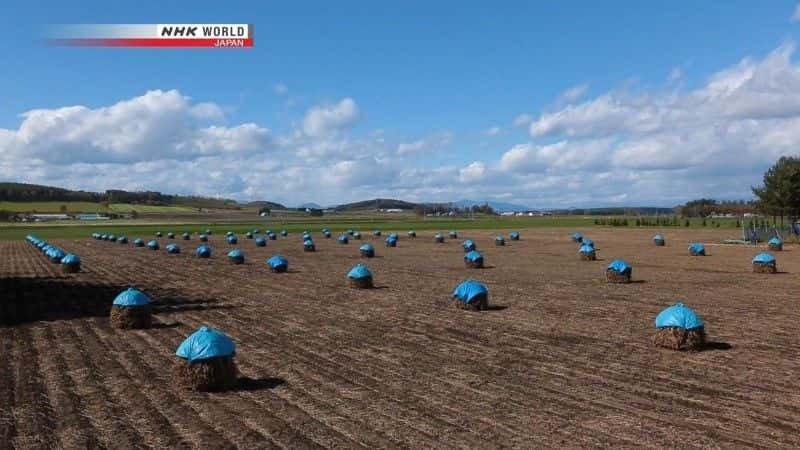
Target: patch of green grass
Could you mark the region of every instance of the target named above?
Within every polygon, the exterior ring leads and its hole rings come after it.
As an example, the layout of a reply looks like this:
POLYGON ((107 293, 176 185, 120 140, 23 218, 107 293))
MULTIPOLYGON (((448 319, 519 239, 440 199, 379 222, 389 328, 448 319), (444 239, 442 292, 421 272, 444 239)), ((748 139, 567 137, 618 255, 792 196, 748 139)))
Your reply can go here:
MULTIPOLYGON (((352 228, 366 235, 380 229, 385 234, 395 232, 404 235, 408 230, 429 231, 469 230, 473 229, 507 231, 535 228, 577 228, 596 227, 593 217, 556 216, 552 217, 506 217, 484 216, 473 219, 457 218, 419 218, 406 215, 394 219, 383 216, 341 216, 332 215, 318 218, 305 217, 273 219, 268 217, 257 221, 209 224, 197 222, 192 223, 172 221, 138 221, 68 222, 53 223, 0 225, 0 239, 21 239, 31 232, 44 239, 71 238, 87 238, 95 231, 108 234, 125 235, 131 238, 152 236, 158 231, 164 233, 173 232, 177 235, 187 232, 198 234, 210 229, 215 234, 223 234, 228 231, 240 234, 256 229, 263 232, 268 228, 277 233, 284 229, 293 234, 306 230, 318 234, 322 228, 328 228, 335 234, 352 228)), ((684 228, 684 220, 679 227, 639 227, 661 232, 674 228, 684 228)), ((720 228, 734 228, 735 220, 721 222, 720 228)), ((692 228, 701 228, 702 220, 694 220, 689 222, 692 228)), ((622 230, 637 229, 629 219, 630 227, 614 227, 622 230)), ((712 228, 708 220, 706 228, 712 228)))
POLYGON ((116 203, 110 205, 109 209, 114 212, 119 213, 129 213, 135 211, 139 213, 166 213, 189 212, 194 212, 198 210, 195 208, 183 206, 162 206, 150 205, 128 204, 122 204, 116 203))
POLYGON ((107 212, 108 208, 99 203, 85 202, 16 202, 0 201, 0 210, 10 211, 14 213, 21 213, 25 212, 36 213, 94 213, 107 212))

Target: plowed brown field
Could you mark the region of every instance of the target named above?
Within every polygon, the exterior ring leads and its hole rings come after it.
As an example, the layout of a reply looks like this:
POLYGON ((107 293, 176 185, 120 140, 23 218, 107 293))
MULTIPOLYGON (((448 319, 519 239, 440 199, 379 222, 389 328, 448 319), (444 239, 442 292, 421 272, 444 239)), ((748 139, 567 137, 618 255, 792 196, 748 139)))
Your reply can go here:
POLYGON ((777 255, 779 275, 752 274, 749 260, 760 250, 752 247, 712 245, 722 237, 717 231, 677 230, 666 233, 667 247, 653 247, 649 231, 585 230, 597 245, 598 262, 581 261, 566 230, 522 230, 522 240, 496 248, 490 232, 472 232, 438 246, 428 232, 413 240, 402 235, 397 248, 387 248, 375 238, 377 258, 360 260, 357 240, 344 246, 315 234, 317 253, 305 253, 298 234, 272 241, 264 249, 240 237, 247 259, 244 265, 228 264, 223 236, 212 236, 213 258, 204 261, 193 257, 198 241, 177 241, 184 253, 175 255, 149 249, 92 240, 54 242, 83 258, 83 272, 64 276, 31 245, 22 241, 0 243, 0 313, 22 322, 0 326, 0 448, 299 448, 690 447, 800 447, 800 307, 797 296, 800 250, 792 246, 777 255), (169 374, 177 345, 203 323, 223 331, 236 341, 242 388, 228 393, 198 394, 171 387, 169 374), (704 319, 711 343, 706 351, 687 354, 652 347, 653 319, 660 310, 681 299, 704 319), (144 332, 110 329, 106 313, 116 293, 132 283, 154 299, 156 328, 144 332), (449 293, 465 278, 479 279, 489 287, 491 310, 478 313, 453 309, 449 293), (345 272, 361 260, 374 270, 376 290, 347 289, 345 272), (605 283, 605 266, 617 256, 632 263, 634 284, 614 285, 605 283), (486 259, 486 269, 464 268, 460 240, 473 237, 486 259), (290 258, 290 273, 272 275, 263 261, 278 252, 290 258), (688 240, 706 241, 709 257, 688 257, 688 240))

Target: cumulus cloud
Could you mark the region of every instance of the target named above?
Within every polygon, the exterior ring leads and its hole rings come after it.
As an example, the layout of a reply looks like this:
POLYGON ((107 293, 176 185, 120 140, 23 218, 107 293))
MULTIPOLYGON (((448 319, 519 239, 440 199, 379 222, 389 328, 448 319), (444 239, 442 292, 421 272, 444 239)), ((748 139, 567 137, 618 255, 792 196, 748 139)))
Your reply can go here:
POLYGON ((573 102, 583 97, 587 93, 589 86, 588 84, 582 84, 570 88, 564 91, 560 96, 560 100, 567 102, 573 102))
POLYGON ((46 160, 52 163, 61 163, 74 161, 89 162, 130 162, 154 159, 178 159, 213 154, 217 152, 232 152, 265 149, 269 141, 269 130, 250 123, 230 128, 216 125, 204 126, 204 122, 222 119, 221 109, 214 103, 192 103, 191 99, 174 90, 168 91, 155 90, 138 97, 122 101, 110 106, 93 109, 85 106, 71 106, 53 109, 34 109, 21 114, 22 122, 17 130, 0 129, 1 158, 11 159, 30 158, 46 160))
POLYGON ((472 183, 477 182, 482 180, 486 174, 486 167, 484 163, 479 161, 476 161, 463 168, 459 170, 459 180, 464 183, 472 183))
POLYGON ((348 97, 343 99, 336 104, 323 106, 315 106, 308 111, 303 121, 303 130, 307 136, 317 137, 325 135, 342 128, 352 125, 359 118, 359 109, 356 103, 353 99, 348 97))
POLYGON ((531 115, 527 114, 521 114, 517 116, 516 116, 514 120, 513 121, 513 125, 516 127, 528 127, 530 124, 534 119, 535 118, 531 115))
POLYGON ((448 132, 444 132, 416 140, 409 143, 401 143, 397 145, 396 154, 402 156, 412 155, 427 151, 437 150, 448 145, 452 138, 452 134, 448 132))
POLYGON ((489 136, 495 136, 501 133, 501 128, 497 126, 493 126, 486 130, 486 135, 489 136))

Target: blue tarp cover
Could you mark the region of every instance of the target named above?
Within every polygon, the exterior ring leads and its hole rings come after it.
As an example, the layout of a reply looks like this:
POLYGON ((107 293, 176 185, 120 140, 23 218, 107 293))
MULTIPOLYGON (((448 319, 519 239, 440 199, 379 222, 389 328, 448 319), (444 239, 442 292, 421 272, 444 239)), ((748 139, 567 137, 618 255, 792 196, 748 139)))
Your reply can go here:
POLYGON ((75 265, 80 264, 81 260, 80 259, 77 255, 72 254, 68 254, 62 258, 61 259, 61 264, 68 265, 75 265))
POLYGON ((372 277, 372 273, 365 265, 361 264, 357 264, 348 272, 347 277, 353 279, 360 279, 372 277))
POLYGON ((226 237, 229 237, 234 235, 235 234, 231 231, 227 231, 229 232, 226 232, 226 237))
POLYGON ((158 241, 154 240, 152 240, 147 243, 147 246, 152 249, 157 249, 159 248, 159 244, 158 241))
POLYGON ((170 244, 166 246, 166 249, 167 253, 174 254, 180 253, 180 247, 176 244, 170 244))
POLYGON ((481 261, 483 260, 483 256, 477 251, 474 250, 469 252, 464 255, 464 259, 471 262, 476 262, 481 261))
POLYGON ((244 259, 244 255, 242 251, 239 249, 233 249, 227 254, 228 258, 235 259, 244 259))
POLYGON ((689 246, 689 250, 695 253, 705 253, 705 249, 702 243, 694 243, 689 246))
POLYGON ((616 259, 610 263, 607 268, 614 271, 623 274, 628 273, 633 269, 628 263, 621 259, 616 259))
POLYGON ((303 233, 301 237, 301 238, 304 242, 306 240, 311 239, 311 234, 309 233, 303 233))
POLYGON ((594 242, 590 239, 583 239, 581 243, 582 246, 585 245, 589 246, 593 248, 594 248, 594 242))
POLYGON ((434 237, 438 240, 438 239, 442 239, 445 237, 440 233, 436 233, 434 237))
POLYGON ((488 295, 488 290, 486 286, 474 280, 467 280, 457 286, 453 293, 453 297, 457 298, 463 302, 468 303, 475 301, 476 297, 482 294, 488 295))
POLYGON ((781 239, 777 237, 772 237, 768 242, 769 245, 782 245, 782 243, 783 243, 781 239))
POLYGON ((520 235, 520 233, 518 232, 511 232, 510 235, 510 239, 514 240, 519 239, 520 235))
POLYGON ((395 239, 395 240, 399 239, 399 235, 396 233, 390 233, 388 237, 391 238, 395 239))
POLYGON ((143 246, 144 244, 144 240, 140 238, 138 238, 134 240, 134 245, 139 246, 143 246))
POLYGON ((218 357, 227 357, 235 355, 235 343, 227 336, 220 332, 204 326, 184 340, 177 349, 176 355, 191 362, 218 357))
POLYGON ((120 307, 137 307, 147 305, 150 303, 149 297, 142 292, 134 288, 131 287, 121 293, 113 300, 113 305, 120 307))
POLYGON ((313 241, 314 240, 309 239, 305 239, 303 243, 304 247, 314 247, 315 245, 313 241))
POLYGON ((274 255, 267 260, 267 265, 273 269, 281 267, 288 268, 288 260, 284 256, 280 255, 274 255))
POLYGON ((502 236, 496 236, 495 240, 501 242, 505 241, 505 238, 502 236))
POLYGON ((475 244, 472 240, 466 239, 468 240, 463 241, 462 245, 464 249, 469 250, 471 251, 476 249, 476 245, 475 244))
POLYGON ((256 238, 255 242, 257 246, 266 246, 267 242, 265 238, 263 237, 260 237, 256 238))
POLYGON ((371 244, 367 243, 366 243, 359 247, 360 252, 361 251, 368 252, 374 252, 374 248, 371 244))
POLYGON ((589 245, 581 245, 579 249, 579 253, 585 254, 589 254, 594 252, 595 251, 594 247, 593 247, 589 245))
POLYGON ((248 231, 247 233, 246 231, 246 238, 250 239, 251 238, 253 237, 253 233, 248 231))
POLYGON ((281 235, 285 237, 286 236, 288 235, 288 231, 286 230, 282 230, 281 233, 281 235))
POLYGON ((663 241, 665 240, 664 237, 660 234, 656 234, 653 238, 654 241, 663 241))
POLYGON ((655 319, 655 326, 658 328, 673 327, 677 327, 689 330, 703 327, 704 323, 691 308, 686 307, 683 303, 677 303, 667 308, 657 315, 655 319))
POLYGON ((227 242, 230 244, 236 244, 238 241, 239 240, 235 237, 237 236, 228 236, 227 238, 227 242))
POLYGON ((357 231, 353 233, 353 237, 356 238, 360 238, 361 236, 360 232, 357 231))
POLYGON ((762 264, 774 264, 776 261, 775 257, 769 253, 760 253, 754 257, 752 261, 753 263, 762 264))
POLYGON ((121 236, 116 240, 120 243, 127 243, 128 241, 127 237, 125 236, 121 236))
POLYGON ((576 232, 572 235, 573 242, 574 241, 579 242, 581 241, 583 237, 580 233, 576 232))
POLYGON ((340 237, 339 235, 338 241, 341 243, 348 243, 349 241, 347 235, 341 235, 340 237))
POLYGON ((211 247, 205 245, 201 245, 197 247, 196 252, 197 256, 202 257, 210 257, 212 252, 212 251, 211 247))

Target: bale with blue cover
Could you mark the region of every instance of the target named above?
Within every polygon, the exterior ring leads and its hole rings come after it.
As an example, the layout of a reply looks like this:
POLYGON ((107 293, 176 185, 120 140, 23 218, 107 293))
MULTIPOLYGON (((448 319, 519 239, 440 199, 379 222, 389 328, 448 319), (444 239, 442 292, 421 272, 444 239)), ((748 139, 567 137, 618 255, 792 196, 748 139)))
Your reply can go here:
POLYGON ((325 230, 324 232, 323 230, 323 234, 326 239, 330 239, 332 235, 332 234, 329 230, 325 230))
POLYGON ((456 230, 451 230, 449 233, 449 237, 452 239, 456 239, 458 238, 458 234, 456 230))
POLYGON ((593 240, 587 238, 583 238, 580 243, 581 245, 579 246, 588 246, 592 248, 595 248, 595 244, 594 244, 593 240))
POLYGON ((515 231, 510 233, 510 240, 515 241, 519 241, 520 239, 520 233, 515 231))
POLYGON ((457 286, 452 295, 454 306, 460 309, 475 311, 479 311, 488 309, 488 290, 485 285, 474 280, 466 280, 457 286))
POLYGON ((280 255, 274 255, 267 260, 267 264, 271 272, 276 273, 283 273, 288 271, 288 260, 284 256, 280 255))
POLYGON ((580 259, 586 261, 593 261, 597 260, 595 248, 589 245, 581 245, 579 251, 580 259))
POLYGON ((375 252, 374 248, 371 244, 367 243, 366 243, 359 247, 360 256, 363 258, 371 258, 375 256, 375 252))
POLYGON ((138 238, 136 239, 135 239, 133 243, 134 247, 144 247, 145 245, 144 239, 138 238))
POLYGON ((266 234, 269 240, 277 240, 277 236, 274 232, 270 232, 266 234))
POLYGON ((190 240, 191 238, 190 234, 188 232, 184 232, 182 235, 182 239, 185 240, 190 240))
POLYGON ((776 260, 774 256, 768 253, 762 253, 753 257, 752 264, 753 272, 758 273, 767 273, 772 274, 777 273, 777 269, 776 260))
POLYGON ((308 239, 303 242, 303 248, 304 252, 315 252, 315 244, 312 239, 308 239))
POLYGON ((158 241, 154 240, 150 240, 147 244, 147 247, 151 250, 159 250, 160 247, 158 241))
POLYGON ((201 245, 197 247, 196 252, 196 256, 199 258, 203 258, 203 259, 211 257, 212 251, 211 247, 210 247, 206 245, 201 245))
POLYGON ((175 234, 172 232, 168 232, 167 237, 169 239, 173 239, 175 238, 175 234))
POLYGON ((280 231, 281 235, 281 236, 285 237, 288 236, 288 231, 284 229, 280 231))
POLYGON ((580 233, 576 232, 570 237, 572 238, 573 242, 580 243, 582 242, 583 238, 583 237, 580 233))
POLYGON ((435 242, 438 243, 444 243, 445 240, 444 235, 443 235, 440 233, 436 233, 434 237, 435 242))
POLYGON ((464 255, 464 261, 467 268, 484 268, 484 259, 482 255, 477 251, 473 250, 473 251, 469 252, 464 255))
POLYGON ((408 236, 412 238, 415 238, 417 235, 415 230, 409 230, 408 232, 408 236))
POLYGON ((166 246, 166 250, 168 254, 179 254, 180 252, 180 248, 177 244, 171 243, 166 246))
POLYGON ((362 264, 357 264, 347 273, 348 283, 351 288, 362 289, 368 289, 373 287, 373 278, 372 273, 369 268, 362 264))
POLYGON ((263 237, 260 236, 255 239, 255 245, 258 247, 265 247, 267 244, 267 240, 263 237))
POLYGON ((655 246, 665 246, 665 240, 664 236, 660 234, 656 234, 652 239, 655 246))
POLYGON ((142 292, 131 287, 119 294, 113 302, 110 314, 110 323, 112 327, 122 329, 143 329, 150 328, 152 323, 151 310, 151 305, 149 297, 142 292))
POLYGON ((80 271, 81 266, 81 262, 80 258, 76 255, 72 254, 67 254, 61 259, 60 266, 63 273, 76 273, 80 271))
POLYGON ((496 236, 495 239, 495 245, 498 246, 505 246, 505 240, 503 236, 496 236))
POLYGON ((117 239, 117 243, 122 244, 124 244, 123 245, 128 243, 128 240, 126 236, 121 236, 117 239))
POLYGON ((236 245, 238 242, 238 240, 236 236, 234 235, 232 235, 227 237, 227 241, 229 245, 236 245))
POLYGON ((200 242, 208 242, 208 238, 206 234, 200 234, 198 238, 200 242))
POLYGON ((252 239, 253 237, 253 233, 249 231, 245 233, 246 239, 252 239))
POLYGON ((158 230, 155 234, 156 237, 158 238, 162 237, 162 233, 159 231, 158 230))
POLYGON ((245 259, 244 254, 240 249, 232 249, 227 255, 229 262, 230 262, 237 265, 239 264, 243 264, 245 259))
POLYGON ((348 244, 349 240, 347 235, 346 234, 342 234, 342 235, 338 237, 338 242, 343 245, 346 244, 348 244))
POLYGON ((382 234, 383 233, 379 230, 374 230, 373 232, 373 236, 378 237, 380 237, 382 234))
POLYGON ((356 231, 352 234, 353 239, 356 240, 361 240, 361 236, 360 232, 356 231))
POLYGON ((783 246, 783 242, 780 238, 776 237, 772 237, 768 242, 768 246, 769 250, 774 251, 782 251, 783 246))
POLYGON ((172 381, 174 385, 182 388, 201 392, 222 391, 235 387, 238 379, 238 370, 234 361, 236 350, 235 343, 222 332, 203 326, 184 340, 176 350, 176 354, 179 358, 172 371, 172 381))
POLYGON ((608 282, 613 283, 627 283, 631 282, 632 268, 628 263, 621 259, 616 259, 609 264, 606 271, 606 277, 608 282))
POLYGON ((385 243, 387 247, 396 247, 397 245, 398 240, 397 239, 395 236, 390 235, 385 239, 385 243))
POLYGON ((115 242, 117 241, 117 237, 115 235, 111 234, 112 235, 108 235, 108 241, 111 242, 115 242))
POLYGON ((694 243, 689 246, 689 254, 692 256, 705 256, 706 254, 705 247, 700 243, 694 243))
POLYGON ((465 253, 470 252, 476 250, 476 246, 475 244, 472 240, 466 239, 468 240, 463 241, 462 246, 465 253))
POLYGON ((693 310, 687 307, 682 303, 677 303, 667 308, 657 315, 655 322, 657 332, 654 338, 654 344, 659 347, 667 348, 673 350, 699 350, 705 345, 706 339, 704 328, 704 323, 693 310))

